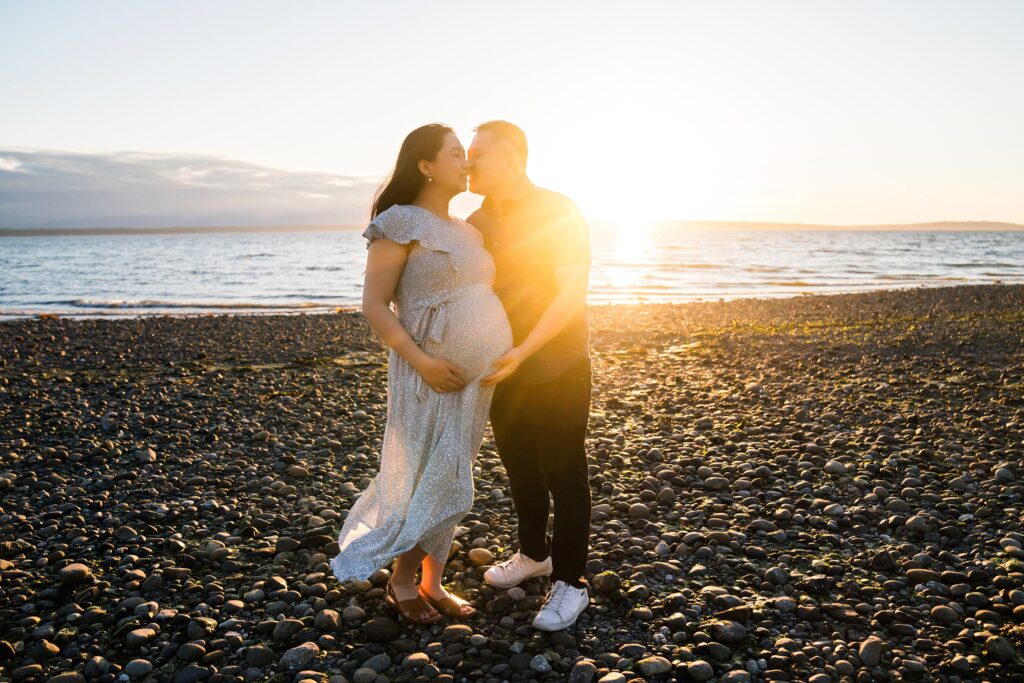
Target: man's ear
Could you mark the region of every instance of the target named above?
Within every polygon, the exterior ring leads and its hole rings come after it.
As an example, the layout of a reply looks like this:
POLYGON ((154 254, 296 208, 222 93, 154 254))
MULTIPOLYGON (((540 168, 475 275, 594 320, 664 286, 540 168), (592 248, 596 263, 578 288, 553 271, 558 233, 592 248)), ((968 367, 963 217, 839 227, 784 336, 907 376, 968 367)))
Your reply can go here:
POLYGON ((519 174, 521 165, 517 154, 516 154, 511 150, 509 150, 506 156, 506 171, 511 177, 519 174))
POLYGON ((510 170, 518 175, 519 174, 525 174, 526 170, 526 164, 520 153, 514 150, 509 151, 510 170))

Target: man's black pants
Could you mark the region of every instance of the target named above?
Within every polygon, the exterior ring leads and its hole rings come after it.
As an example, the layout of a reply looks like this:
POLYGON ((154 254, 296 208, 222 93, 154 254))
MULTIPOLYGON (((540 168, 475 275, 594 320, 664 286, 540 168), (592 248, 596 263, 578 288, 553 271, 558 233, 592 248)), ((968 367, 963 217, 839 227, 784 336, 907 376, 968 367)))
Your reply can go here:
POLYGON ((591 495, 585 443, 592 385, 590 358, 584 358, 561 376, 541 384, 521 385, 500 383, 496 386, 490 414, 495 443, 510 480, 511 492, 518 518, 520 552, 540 562, 551 554, 553 567, 552 582, 561 580, 578 587, 586 585, 584 575, 588 552, 591 511, 591 495), (554 506, 553 534, 548 538, 549 494, 554 506))

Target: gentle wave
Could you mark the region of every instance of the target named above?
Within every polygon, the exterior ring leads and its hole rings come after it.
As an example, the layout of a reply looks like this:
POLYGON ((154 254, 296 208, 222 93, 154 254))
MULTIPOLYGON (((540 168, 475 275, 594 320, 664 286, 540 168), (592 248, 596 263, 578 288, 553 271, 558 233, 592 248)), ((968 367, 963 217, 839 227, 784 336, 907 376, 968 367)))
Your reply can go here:
MULTIPOLYGON (((626 270, 632 270, 647 271, 653 268, 664 271, 707 270, 724 268, 726 264, 708 263, 690 263, 647 261, 642 262, 632 261, 614 261, 607 265, 614 265, 615 268, 626 270)), ((599 265, 606 265, 605 263, 599 263, 599 265)))
POLYGON ((73 308, 102 308, 121 309, 125 308, 142 309, 150 308, 169 309, 185 308, 194 309, 247 309, 251 308, 268 309, 294 309, 325 308, 332 307, 326 304, 313 302, 280 303, 245 301, 214 301, 210 302, 202 301, 146 300, 102 300, 72 299, 74 300, 47 302, 52 305, 67 305, 73 308))
POLYGON ((214 315, 235 313, 249 315, 329 312, 341 309, 355 310, 356 306, 339 302, 334 304, 321 304, 305 302, 286 304, 252 301, 224 302, 199 302, 150 301, 131 303, 111 302, 96 305, 78 304, 52 304, 44 306, 22 307, 0 306, 0 319, 12 319, 50 315, 75 318, 109 317, 114 318, 132 318, 167 315, 176 316, 214 315))
POLYGON ((760 266, 754 265, 742 268, 742 272, 749 272, 753 273, 758 272, 768 273, 785 272, 786 269, 780 267, 768 266, 760 266))

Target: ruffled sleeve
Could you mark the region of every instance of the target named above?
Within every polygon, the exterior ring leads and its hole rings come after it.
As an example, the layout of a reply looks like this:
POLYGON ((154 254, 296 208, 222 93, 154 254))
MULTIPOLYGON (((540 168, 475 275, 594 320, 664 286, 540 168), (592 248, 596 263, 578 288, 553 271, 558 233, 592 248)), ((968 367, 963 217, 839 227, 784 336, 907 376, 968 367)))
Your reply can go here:
POLYGON ((385 238, 403 245, 408 244, 412 241, 420 239, 422 231, 406 205, 394 205, 376 216, 370 223, 361 235, 367 240, 367 248, 374 239, 385 238))
POLYGON ((414 241, 428 250, 447 253, 452 257, 452 266, 457 270, 458 268, 454 258, 454 246, 450 235, 445 236, 445 231, 439 226, 440 220, 425 211, 409 205, 394 205, 379 214, 372 220, 361 235, 368 240, 367 247, 374 239, 385 238, 400 244, 407 245, 414 241))

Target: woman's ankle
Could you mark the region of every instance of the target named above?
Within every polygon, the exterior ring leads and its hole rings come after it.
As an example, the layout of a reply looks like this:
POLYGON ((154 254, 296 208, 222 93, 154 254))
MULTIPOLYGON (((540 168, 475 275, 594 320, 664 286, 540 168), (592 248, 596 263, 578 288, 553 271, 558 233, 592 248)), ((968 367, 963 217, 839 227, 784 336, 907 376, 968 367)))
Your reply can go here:
POLYGON ((405 588, 415 587, 416 583, 415 575, 408 577, 398 574, 392 574, 388 582, 393 586, 405 588))

